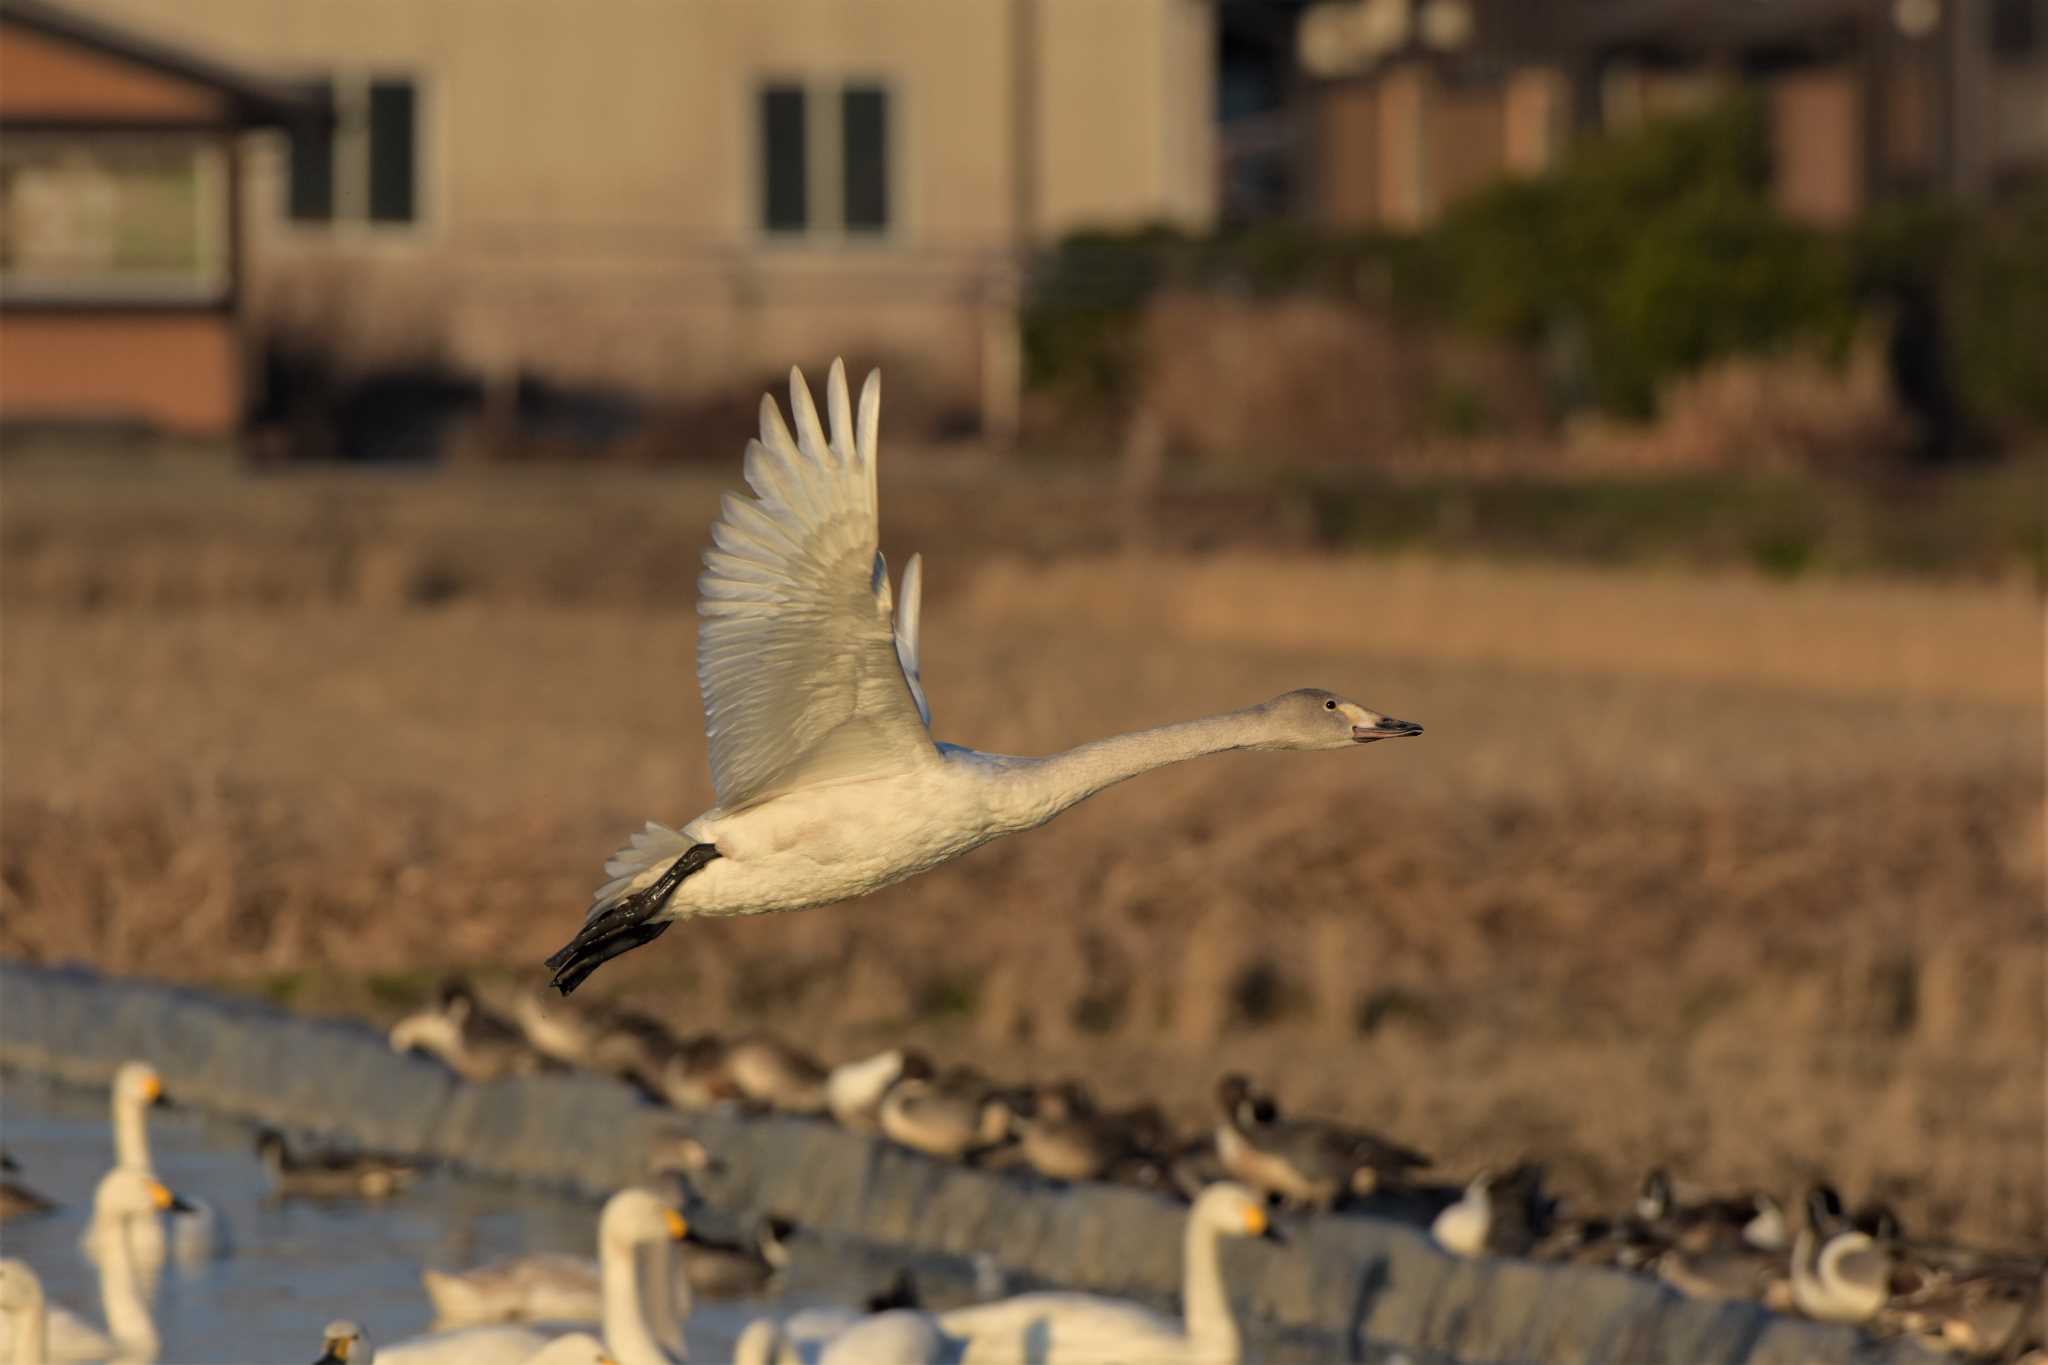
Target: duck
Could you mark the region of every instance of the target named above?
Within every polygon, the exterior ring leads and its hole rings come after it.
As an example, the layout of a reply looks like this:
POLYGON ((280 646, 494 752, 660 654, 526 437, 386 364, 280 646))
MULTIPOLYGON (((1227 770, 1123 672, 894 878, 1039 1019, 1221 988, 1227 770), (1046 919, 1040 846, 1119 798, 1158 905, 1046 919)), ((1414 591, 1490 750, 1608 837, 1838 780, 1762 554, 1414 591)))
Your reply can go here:
POLYGON ((1688 1252, 1743 1248, 1761 1251, 1779 1251, 1789 1247, 1792 1236, 1781 1204, 1769 1193, 1752 1191, 1731 1198, 1711 1199, 1685 1205, 1676 1198, 1668 1172, 1660 1166, 1647 1171, 1631 1209, 1631 1220, 1648 1234, 1688 1252))
POLYGON ((656 1073, 654 1092, 656 1097, 678 1111, 687 1112, 709 1109, 740 1099, 743 1095, 730 1070, 728 1044, 714 1033, 702 1032, 677 1040, 662 1060, 656 1073))
POLYGON ((1139 1359, 1147 1361, 1234 1362, 1242 1358, 1242 1340, 1221 1275, 1220 1241, 1225 1238, 1279 1239, 1260 1194, 1240 1183, 1224 1182, 1205 1189, 1188 1210, 1183 1237, 1182 1317, 1169 1317, 1134 1303, 1098 1295, 1062 1292, 1032 1293, 939 1313, 934 1322, 945 1336, 965 1341, 963 1359, 968 1362, 1061 1362, 1139 1359))
POLYGON ((594 1002, 569 1002, 548 991, 528 991, 519 993, 513 1000, 512 1020, 535 1051, 561 1064, 596 1070, 608 1070, 597 1058, 608 1034, 648 1026, 666 1032, 659 1022, 641 1013, 594 1002))
POLYGON ((1430 1227, 1432 1239, 1443 1249, 1462 1258, 1487 1254, 1526 1255, 1551 1229, 1556 1207, 1542 1190, 1543 1170, 1537 1163, 1523 1162, 1503 1174, 1484 1169, 1468 1183, 1461 1197, 1438 1212, 1430 1227))
POLYGON ((415 1163, 398 1158, 376 1154, 334 1152, 294 1153, 283 1134, 268 1127, 259 1129, 253 1144, 276 1194, 294 1196, 382 1199, 406 1189, 417 1179, 421 1168, 415 1163))
POLYGON ((1889 1252, 1868 1233, 1850 1225, 1834 1188, 1824 1184, 1811 1187, 1805 1201, 1805 1220, 1794 1241, 1791 1263, 1791 1302, 1807 1317, 1828 1322, 1861 1323, 1873 1320, 1889 1301, 1892 1261, 1889 1252))
MULTIPOLYGON (((687 1237, 688 1225, 680 1211, 649 1190, 631 1186, 614 1194, 604 1205, 598 1223, 603 1348, 621 1365, 672 1365, 681 1347, 680 1323, 689 1306, 670 1303, 669 1287, 676 1283, 668 1248, 687 1237)), ((494 1323, 441 1329, 377 1352, 374 1365, 494 1365, 527 1362, 550 1344, 551 1336, 531 1328, 494 1323)))
POLYGON ((364 1335, 361 1328, 352 1320, 335 1320, 328 1323, 323 1330, 323 1353, 312 1365, 349 1365, 351 1355, 364 1344, 364 1335))
POLYGON ((1383 1184, 1430 1164, 1430 1158, 1370 1132, 1319 1119, 1285 1117, 1270 1097, 1256 1095, 1245 1077, 1232 1074, 1220 1079, 1217 1094, 1221 1118, 1213 1136, 1220 1161, 1234 1179, 1268 1191, 1300 1207, 1329 1208, 1347 1196, 1371 1194, 1383 1184))
POLYGON ((1156 1110, 1142 1109, 1126 1114, 1101 1114, 1079 1084, 1067 1082, 1030 1089, 998 1102, 1008 1136, 1013 1139, 1024 1162, 1040 1175, 1058 1181, 1097 1180, 1128 1172, 1135 1175, 1155 1157, 1160 1117, 1156 1110))
POLYGON ((909 1065, 930 1072, 930 1062, 912 1049, 892 1048, 833 1067, 826 1080, 827 1110, 840 1127, 859 1133, 878 1132, 878 1110, 884 1095, 909 1065))
MULTIPOLYGON (((584 1322, 600 1320, 603 1308, 602 1271, 598 1260, 545 1253, 504 1257, 464 1271, 423 1270, 422 1281, 441 1328, 485 1323, 537 1321, 584 1322)), ((679 1316, 686 1316, 693 1297, 736 1298, 761 1295, 790 1261, 785 1240, 794 1229, 788 1220, 769 1216, 758 1221, 748 1242, 722 1241, 705 1237, 695 1228, 674 1248, 672 1302, 679 1316)))
POLYGON ((1977 1258, 1973 1264, 1950 1266, 1919 1264, 1911 1268, 1912 1286, 1900 1293, 1895 1270, 1892 1297, 1882 1316, 1885 1322, 1954 1351, 1978 1358, 2012 1359, 2029 1346, 2043 1344, 2028 1335, 2040 1332, 2044 1297, 2048 1297, 2048 1265, 2038 1258, 1977 1258))
POLYGON ((14 1325, 11 1335, 0 1338, 0 1360, 15 1365, 32 1365, 43 1360, 155 1360, 161 1343, 150 1307, 150 1294, 132 1248, 136 1229, 159 1224, 164 1215, 187 1211, 191 1206, 150 1175, 117 1165, 96 1186, 92 1209, 105 1331, 72 1312, 46 1304, 40 1282, 24 1261, 0 1261, 0 1307, 6 1307, 14 1325))
MULTIPOLYGON (((56 1204, 27 1186, 13 1179, 0 1179, 0 1222, 47 1213, 55 1209, 56 1204)), ((10 1176, 18 1174, 20 1168, 13 1158, 4 1151, 0 1151, 0 1173, 10 1176)))
POLYGON ((726 1071, 742 1099, 772 1111, 809 1115, 822 1114, 828 1111, 830 1071, 813 1057, 766 1034, 739 1038, 728 1045, 725 1059, 726 1071))
POLYGON ((1421 734, 1423 728, 1319 689, 1302 689, 1238 710, 1106 739, 1043 759, 994 754, 934 740, 920 666, 922 560, 913 555, 901 579, 901 612, 879 546, 877 475, 880 376, 869 374, 855 411, 842 361, 834 360, 825 383, 830 437, 799 371, 790 371, 792 432, 770 396, 761 403, 759 439, 748 445, 743 472, 754 497, 726 496, 698 582, 697 664, 714 804, 676 829, 650 821, 608 860, 579 928, 547 962, 551 984, 566 996, 606 962, 655 941, 679 920, 804 910, 867 894, 925 871, 999 837, 1032 829, 1111 784, 1196 757, 1236 750, 1351 751, 1382 740, 1421 734))
POLYGON ((530 1046, 520 1029, 483 1005, 467 981, 451 977, 440 985, 431 1004, 400 1019, 391 1029, 387 1039, 395 1052, 420 1051, 436 1058, 466 1080, 484 1082, 510 1075, 530 1074, 544 1068, 548 1060, 530 1046))
POLYGON ((1007 1133, 1002 1101, 985 1078, 968 1068, 958 1068, 936 1077, 907 1067, 885 1094, 876 1113, 881 1134, 897 1144, 945 1160, 959 1160, 1003 1143, 1007 1133))
MULTIPOLYGON (((231 1243, 225 1219, 213 1206, 200 1199, 181 1197, 177 1211, 167 1218, 144 1218, 129 1228, 130 1246, 140 1281, 152 1295, 167 1257, 188 1268, 230 1253, 231 1243)), ((148 1110, 170 1103, 159 1073, 146 1061, 130 1060, 117 1067, 110 1088, 112 1130, 116 1166, 154 1177, 155 1171, 148 1133, 148 1110)), ((89 1224, 80 1246, 89 1260, 97 1261, 99 1255, 97 1223, 89 1224)))

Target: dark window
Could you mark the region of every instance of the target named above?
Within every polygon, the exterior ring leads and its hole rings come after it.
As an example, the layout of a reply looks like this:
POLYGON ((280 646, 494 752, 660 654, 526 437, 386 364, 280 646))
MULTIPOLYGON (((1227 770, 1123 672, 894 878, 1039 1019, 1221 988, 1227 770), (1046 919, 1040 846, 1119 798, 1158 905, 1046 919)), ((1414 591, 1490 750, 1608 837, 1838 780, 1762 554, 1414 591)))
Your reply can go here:
POLYGON ((368 217, 374 222, 411 222, 416 216, 416 95, 412 82, 380 80, 369 85, 369 176, 368 217))
POLYGON ((888 92, 874 87, 848 86, 843 93, 842 110, 844 192, 843 225, 848 232, 880 232, 888 228, 888 92))
POLYGON ((1992 27, 1991 47, 1998 56, 2009 58, 2023 57, 2032 54, 2040 40, 2039 0, 1994 0, 1991 17, 1992 27))
POLYGON ((307 83, 306 92, 319 103, 323 116, 292 124, 289 133, 287 208, 290 219, 302 222, 324 222, 332 220, 334 208, 334 125, 328 115, 333 109, 333 84, 328 80, 307 83))
POLYGON ((762 223, 767 231, 803 231, 808 225, 805 91, 800 87, 776 85, 763 89, 760 102, 763 173, 762 223))

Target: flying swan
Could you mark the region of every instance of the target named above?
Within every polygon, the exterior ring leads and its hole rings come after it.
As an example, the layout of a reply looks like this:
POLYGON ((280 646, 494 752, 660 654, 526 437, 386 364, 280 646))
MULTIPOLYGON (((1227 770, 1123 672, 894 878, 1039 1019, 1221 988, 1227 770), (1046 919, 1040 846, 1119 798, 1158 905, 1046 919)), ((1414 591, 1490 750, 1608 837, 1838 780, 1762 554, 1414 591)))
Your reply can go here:
POLYGON ((1109 785, 1169 764, 1228 750, 1336 750, 1422 730, 1321 690, 1302 689, 1241 710, 1109 738, 1042 759, 996 755, 933 740, 919 666, 921 559, 913 554, 903 574, 898 611, 879 544, 876 461, 880 375, 870 373, 854 415, 842 363, 834 360, 827 385, 830 440, 799 371, 790 375, 794 437, 770 396, 762 399, 759 440, 749 442, 743 471, 755 497, 725 496, 699 582, 698 668, 716 804, 677 831, 651 822, 612 857, 580 932, 547 962, 554 986, 567 995, 605 961, 657 938, 677 919, 797 910, 862 895, 925 871, 1005 834, 1031 829, 1109 785))

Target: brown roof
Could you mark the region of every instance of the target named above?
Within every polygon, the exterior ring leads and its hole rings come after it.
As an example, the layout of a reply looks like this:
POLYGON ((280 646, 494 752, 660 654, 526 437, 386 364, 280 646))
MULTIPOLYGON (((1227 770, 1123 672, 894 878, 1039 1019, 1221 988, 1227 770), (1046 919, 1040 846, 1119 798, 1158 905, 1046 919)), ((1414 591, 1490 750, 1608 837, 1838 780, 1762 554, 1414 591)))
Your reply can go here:
POLYGON ((332 119, 327 101, 287 83, 253 75, 221 62, 45 0, 0 0, 0 23, 11 24, 220 92, 232 102, 238 121, 253 126, 332 119))

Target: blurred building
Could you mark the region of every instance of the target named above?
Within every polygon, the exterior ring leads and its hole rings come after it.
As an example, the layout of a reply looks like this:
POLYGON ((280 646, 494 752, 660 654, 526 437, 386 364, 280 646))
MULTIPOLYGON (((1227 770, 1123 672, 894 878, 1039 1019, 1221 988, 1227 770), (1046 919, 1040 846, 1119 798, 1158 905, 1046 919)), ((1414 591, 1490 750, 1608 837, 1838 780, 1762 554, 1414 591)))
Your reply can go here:
POLYGON ((194 50, 167 45, 38 0, 11 0, 0 8, 0 417, 12 424, 121 421, 194 435, 231 432, 243 411, 246 353, 239 331, 238 304, 245 259, 235 221, 241 182, 240 135, 250 129, 300 123, 320 129, 320 109, 288 87, 228 68, 194 50))
POLYGON ((1977 198, 2048 177, 2048 0, 1457 0, 1325 0, 1301 12, 1294 39, 1305 79, 1296 111, 1299 210, 1331 225, 1419 228, 1501 174, 1535 174, 1552 164, 1573 137, 1600 130, 1626 130, 1659 113, 1695 107, 1741 85, 1761 91, 1770 110, 1777 197, 1789 214, 1824 225, 1846 222, 1882 196, 1927 190, 1977 198))
POLYGON ((523 377, 666 399, 708 393, 841 351, 890 363, 1000 427, 1012 419, 1019 368, 1013 311, 1020 263, 1029 247, 1076 228, 1168 221, 1201 228, 1215 215, 1213 9, 1204 0, 105 0, 77 0, 115 21, 292 74, 337 110, 333 131, 253 144, 242 223, 256 248, 247 286, 252 317, 359 366, 431 362, 504 387, 523 377))

